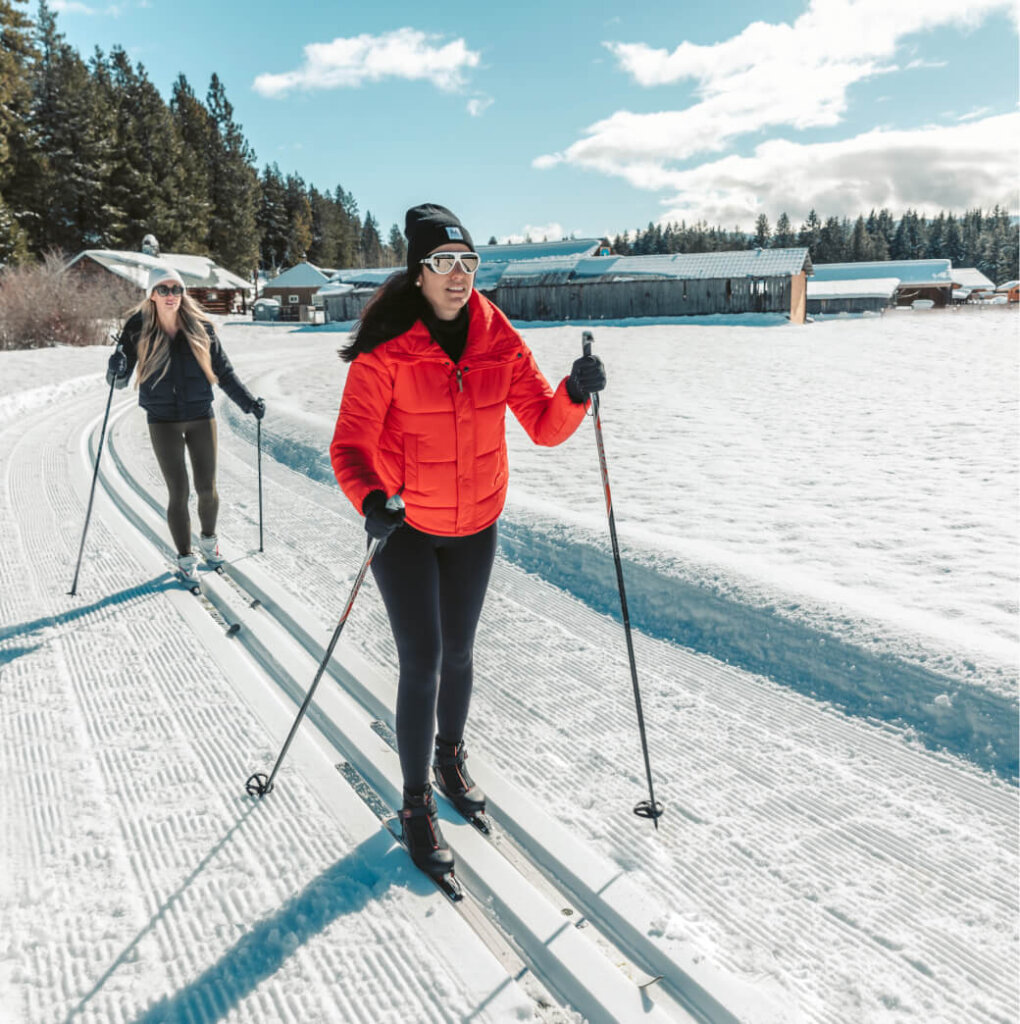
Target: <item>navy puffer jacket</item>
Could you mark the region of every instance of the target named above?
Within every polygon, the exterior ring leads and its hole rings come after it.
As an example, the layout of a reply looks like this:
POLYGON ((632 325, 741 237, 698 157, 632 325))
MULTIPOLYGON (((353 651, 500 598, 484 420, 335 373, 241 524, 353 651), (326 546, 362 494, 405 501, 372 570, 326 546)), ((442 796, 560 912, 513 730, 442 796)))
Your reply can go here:
MULTIPOLYGON (((149 422, 169 422, 211 418, 213 414, 213 390, 183 333, 179 332, 170 342, 170 361, 165 373, 159 380, 153 374, 139 386, 139 403, 147 412, 149 422)), ((255 399, 238 378, 211 324, 206 324, 209 336, 211 364, 220 386, 245 413, 251 412, 255 399)), ((118 388, 126 385, 137 362, 137 350, 143 319, 141 313, 136 313, 125 324, 118 343, 127 358, 127 371, 114 381, 118 388)), ((108 371, 108 382, 113 379, 108 371)))

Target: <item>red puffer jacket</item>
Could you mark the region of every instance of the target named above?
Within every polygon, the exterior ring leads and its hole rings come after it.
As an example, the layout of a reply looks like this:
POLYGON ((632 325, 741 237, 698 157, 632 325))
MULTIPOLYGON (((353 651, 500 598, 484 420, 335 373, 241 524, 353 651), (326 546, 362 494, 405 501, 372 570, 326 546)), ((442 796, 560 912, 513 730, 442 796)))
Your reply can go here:
POLYGON ((563 379, 554 393, 524 342, 500 310, 473 290, 469 300, 470 320, 467 341, 461 360, 455 365, 419 320, 409 331, 359 356, 350 364, 330 452, 334 471, 341 488, 360 513, 366 494, 378 488, 390 496, 401 489, 409 524, 425 533, 447 536, 471 535, 491 525, 504 508, 509 466, 505 438, 505 412, 507 405, 536 444, 553 446, 569 438, 584 417, 585 407, 570 400, 563 379))

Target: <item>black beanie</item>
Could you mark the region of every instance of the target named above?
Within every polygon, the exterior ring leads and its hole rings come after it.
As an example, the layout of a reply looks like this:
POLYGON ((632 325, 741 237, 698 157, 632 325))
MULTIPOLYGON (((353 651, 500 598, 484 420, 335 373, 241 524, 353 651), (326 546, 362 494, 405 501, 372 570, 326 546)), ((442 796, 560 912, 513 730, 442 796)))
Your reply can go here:
POLYGON ((474 246, 470 234, 453 213, 444 207, 436 204, 422 204, 408 210, 405 217, 405 235, 408 241, 407 261, 408 271, 412 276, 417 273, 420 260, 433 250, 447 243, 463 243, 473 250, 474 246))

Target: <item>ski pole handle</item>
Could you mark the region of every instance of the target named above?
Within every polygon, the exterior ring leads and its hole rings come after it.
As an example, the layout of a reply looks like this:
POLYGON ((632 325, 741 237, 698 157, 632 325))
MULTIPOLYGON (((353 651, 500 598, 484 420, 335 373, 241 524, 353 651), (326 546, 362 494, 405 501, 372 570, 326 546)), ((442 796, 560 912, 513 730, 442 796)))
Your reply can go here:
POLYGON ((392 512, 403 510, 405 506, 399 491, 387 499, 385 507, 392 512))
POLYGON ((584 356, 590 356, 594 339, 592 333, 589 331, 584 331, 582 335, 582 351, 584 356))

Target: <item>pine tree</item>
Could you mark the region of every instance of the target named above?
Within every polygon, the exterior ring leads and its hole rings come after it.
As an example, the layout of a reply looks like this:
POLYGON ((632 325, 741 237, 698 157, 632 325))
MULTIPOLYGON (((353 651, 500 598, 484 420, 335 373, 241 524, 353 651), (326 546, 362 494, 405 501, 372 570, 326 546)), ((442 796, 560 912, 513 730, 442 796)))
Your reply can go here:
POLYGON ((817 252, 822 226, 821 222, 815 210, 811 209, 807 219, 802 226, 798 234, 798 245, 809 247, 809 253, 813 262, 825 262, 818 257, 817 252))
POLYGON ((857 218, 853 228, 849 245, 850 249, 849 258, 855 262, 870 261, 873 257, 873 249, 871 239, 863 215, 857 218))
POLYGON ((360 254, 363 261, 362 265, 366 267, 378 267, 384 264, 381 239, 379 235, 377 223, 369 211, 366 215, 361 235, 360 254))
POLYGON ((788 248, 796 245, 796 238, 792 230, 791 222, 786 212, 782 212, 777 220, 775 232, 773 236, 773 246, 777 248, 788 248))
POLYGON ((181 230, 174 199, 180 191, 181 181, 180 142, 171 113, 141 65, 133 67, 125 51, 115 47, 106 64, 114 109, 115 137, 108 191, 110 206, 122 214, 110 233, 115 248, 138 250, 142 239, 148 233, 155 234, 164 251, 172 252, 178 248, 181 230))
POLYGON ((772 235, 769 221, 766 213, 760 213, 756 219, 754 237, 754 243, 756 247, 763 249, 768 247, 772 235))
POLYGON ((275 163, 264 168, 260 182, 260 204, 257 222, 260 232, 260 263, 263 268, 278 273, 286 264, 289 226, 286 205, 286 185, 278 167, 275 163))
POLYGON ((352 194, 345 192, 341 185, 336 185, 334 199, 340 219, 340 242, 338 266, 342 268, 353 268, 363 264, 359 263, 362 225, 358 212, 358 205, 352 194))
POLYGON ((211 79, 206 104, 214 129, 208 168, 211 186, 211 203, 209 240, 210 254, 216 262, 244 276, 256 264, 259 248, 257 221, 258 198, 258 178, 254 165, 254 154, 245 139, 241 127, 233 120, 233 109, 215 72, 211 79))
POLYGON ((292 266, 306 259, 313 240, 312 225, 312 212, 305 184, 299 175, 288 175, 285 185, 285 208, 288 225, 285 259, 286 266, 292 266))
MULTIPOLYGON (((8 0, 0 0, 0 111, 0 264, 26 262, 29 258, 29 238, 19 223, 14 209, 10 208, 4 199, 11 181, 18 175, 19 157, 24 151, 24 130, 32 94, 30 78, 32 63, 36 55, 32 39, 32 22, 8 0), (14 147, 10 144, 12 136, 18 140, 14 147)), ((13 0, 13 4, 22 4, 27 0, 13 0)))
POLYGON ((11 196, 35 254, 52 249, 70 253, 107 243, 110 219, 116 215, 107 198, 110 110, 86 65, 58 31, 54 14, 43 0, 39 6, 36 41, 39 56, 32 73, 32 96, 25 127, 29 145, 22 151, 18 179, 10 184, 11 196))
POLYGON ((209 252, 210 217, 212 209, 211 186, 208 164, 208 155, 212 148, 213 127, 208 111, 195 94, 184 75, 180 74, 172 88, 170 110, 178 142, 179 164, 174 193, 170 198, 170 211, 177 227, 175 250, 182 253, 205 254, 209 252))
POLYGON ((835 217, 828 217, 821 228, 816 249, 817 256, 813 257, 821 264, 845 261, 847 257, 847 241, 842 223, 835 217))
POLYGON ((405 265, 407 257, 407 247, 403 234, 398 226, 395 222, 391 227, 388 244, 391 253, 392 265, 396 266, 405 265))

